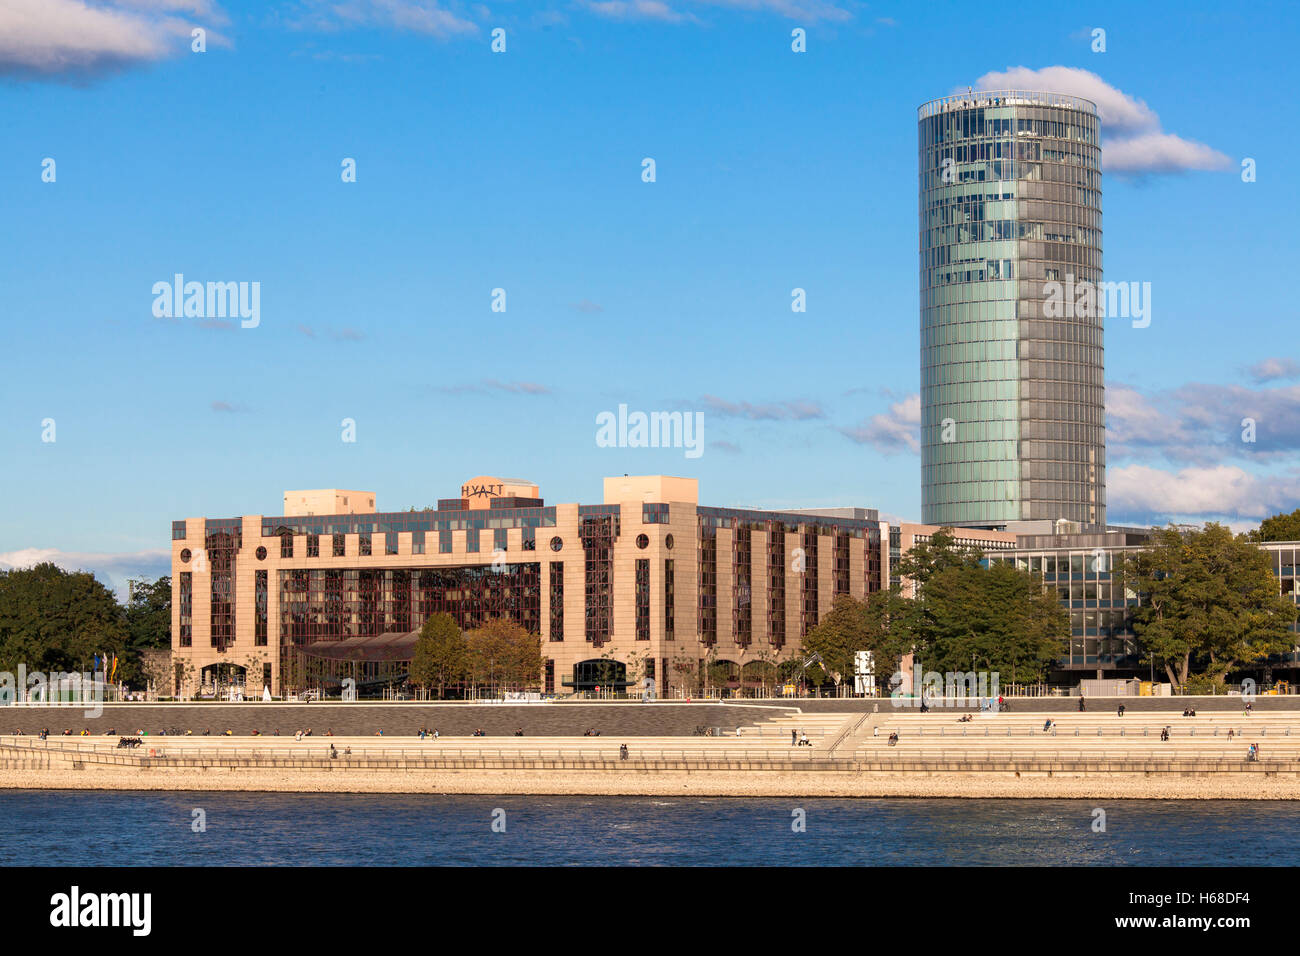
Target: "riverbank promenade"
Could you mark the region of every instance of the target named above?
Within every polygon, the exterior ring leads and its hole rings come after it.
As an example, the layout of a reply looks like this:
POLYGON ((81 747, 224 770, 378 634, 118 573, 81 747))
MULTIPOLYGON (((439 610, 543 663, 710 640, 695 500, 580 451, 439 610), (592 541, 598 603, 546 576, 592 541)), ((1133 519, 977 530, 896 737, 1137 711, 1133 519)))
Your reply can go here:
MULTIPOLYGON (((866 795, 1087 795, 1300 798, 1300 710, 1204 711, 1185 717, 1178 711, 1053 713, 983 713, 936 708, 925 714, 884 703, 878 710, 805 712, 796 707, 739 708, 731 725, 698 724, 690 734, 508 735, 398 734, 297 737, 297 730, 277 736, 142 736, 137 746, 120 746, 120 737, 136 737, 135 728, 119 727, 115 736, 0 736, 0 786, 34 788, 316 790, 437 792, 644 793, 866 795)), ((328 714, 331 705, 316 705, 311 717, 328 714)), ((512 710, 538 716, 537 706, 512 710)))

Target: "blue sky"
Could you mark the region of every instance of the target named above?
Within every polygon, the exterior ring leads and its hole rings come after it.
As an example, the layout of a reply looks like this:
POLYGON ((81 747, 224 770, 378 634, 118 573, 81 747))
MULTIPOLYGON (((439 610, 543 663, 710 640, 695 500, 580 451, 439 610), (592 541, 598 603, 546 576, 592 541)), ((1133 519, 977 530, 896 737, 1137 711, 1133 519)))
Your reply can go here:
POLYGON ((857 504, 911 519, 920 517, 917 418, 916 106, 969 85, 1055 87, 1097 98, 1103 112, 1105 277, 1153 284, 1151 327, 1107 321, 1111 521, 1227 520, 1240 528, 1300 503, 1300 369, 1295 342, 1295 116, 1297 9, 1289 4, 1057 4, 1023 17, 972 4, 870 4, 824 0, 674 0, 465 3, 401 0, 306 2, 7 0, 0 11, 0 184, 6 239, 0 269, 4 337, 0 563, 19 565, 44 555, 112 577, 165 571, 170 519, 278 512, 283 488, 342 487, 374 490, 384 511, 430 505, 478 473, 531 479, 549 501, 599 501, 603 475, 660 472, 698 477, 706 504, 775 507, 857 504), (153 285, 178 273, 190 280, 260 282, 260 324, 153 316, 153 285), (597 447, 595 417, 618 408, 703 412, 705 451, 597 447), (807 313, 790 311, 793 288, 806 289, 807 313), (206 53, 191 52, 193 27, 206 29, 206 53), (1241 442, 1242 418, 1256 419, 1256 442, 1241 442), (807 52, 791 51, 792 29, 806 29, 807 52), (1241 159, 1255 160, 1257 181, 1242 182, 1241 159), (356 183, 341 181, 343 159, 356 160, 356 183), (506 290, 506 312, 492 312, 492 289, 506 290), (506 52, 491 52, 493 29, 505 29, 506 52), (356 421, 356 442, 341 441, 343 419, 356 421), (643 158, 655 159, 656 182, 642 181, 643 158), (1094 28, 1105 29, 1106 52, 1092 51, 1094 28))

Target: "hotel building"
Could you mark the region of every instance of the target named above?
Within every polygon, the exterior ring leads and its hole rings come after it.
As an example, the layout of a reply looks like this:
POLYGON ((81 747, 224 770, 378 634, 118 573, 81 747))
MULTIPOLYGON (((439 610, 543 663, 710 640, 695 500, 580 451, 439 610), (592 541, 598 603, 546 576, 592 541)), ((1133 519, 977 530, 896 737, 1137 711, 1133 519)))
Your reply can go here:
POLYGON ((642 690, 648 677, 659 697, 673 695, 684 666, 727 663, 739 687, 748 667, 798 659, 803 638, 841 593, 861 599, 889 582, 889 529, 873 510, 771 511, 701 506, 696 479, 654 476, 606 478, 602 504, 546 504, 530 482, 481 475, 465 483, 458 497, 439 501, 436 509, 378 513, 372 492, 334 489, 285 492, 283 515, 178 519, 172 527, 173 653, 178 691, 191 694, 232 680, 250 693, 291 693, 346 674, 356 676, 359 688, 391 683, 402 675, 422 623, 432 613, 447 612, 466 631, 496 617, 507 617, 540 636, 544 668, 538 683, 546 694, 565 694, 601 686, 642 690))

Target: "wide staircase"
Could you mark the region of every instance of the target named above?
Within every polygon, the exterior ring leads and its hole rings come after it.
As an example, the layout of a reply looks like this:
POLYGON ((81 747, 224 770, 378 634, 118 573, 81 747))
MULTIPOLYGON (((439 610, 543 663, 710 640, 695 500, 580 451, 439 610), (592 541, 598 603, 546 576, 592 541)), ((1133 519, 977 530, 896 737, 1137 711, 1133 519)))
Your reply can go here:
POLYGON ((944 763, 1038 760, 1079 763, 1143 761, 1245 763, 1250 744, 1258 746, 1258 763, 1300 769, 1300 714, 1273 713, 1267 716, 1221 713, 1184 717, 1177 713, 1107 714, 976 714, 968 722, 951 712, 891 712, 872 715, 841 750, 863 760, 900 762, 913 761, 944 763), (1162 730, 1168 728, 1167 739, 1162 739, 1162 730))
POLYGON ((728 764, 803 761, 825 756, 827 747, 862 715, 830 714, 803 715, 782 713, 730 733, 683 736, 536 736, 346 737, 310 736, 298 740, 291 736, 144 736, 137 747, 119 747, 117 737, 59 737, 0 736, 0 760, 51 760, 64 765, 176 767, 197 766, 323 766, 334 769, 356 766, 414 769, 465 766, 581 765, 635 762, 728 764), (791 730, 798 739, 807 738, 808 745, 791 745, 791 730), (622 756, 622 745, 628 748, 626 761, 622 756))

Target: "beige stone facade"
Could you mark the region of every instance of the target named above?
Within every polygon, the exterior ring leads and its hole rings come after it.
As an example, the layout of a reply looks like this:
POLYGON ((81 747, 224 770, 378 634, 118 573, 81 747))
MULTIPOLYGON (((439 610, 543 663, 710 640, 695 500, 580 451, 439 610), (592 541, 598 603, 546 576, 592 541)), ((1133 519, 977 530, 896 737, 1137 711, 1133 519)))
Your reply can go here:
MULTIPOLYGON (((445 609, 466 628, 496 615, 513 617, 539 634, 547 667, 540 683, 544 692, 562 695, 592 688, 595 670, 607 676, 613 660, 619 688, 639 693, 650 676, 660 697, 683 692, 686 662, 745 665, 800 657, 801 639, 842 592, 860 599, 888 582, 889 527, 861 508, 824 512, 775 512, 701 507, 695 480, 665 476, 606 478, 602 505, 541 504, 536 484, 479 475, 434 511, 256 515, 232 519, 190 518, 173 523, 173 652, 180 691, 216 689, 218 670, 237 673, 246 694, 262 694, 264 681, 275 696, 298 690, 288 661, 296 652, 329 642, 416 631, 427 614, 445 609)), ((286 492, 310 501, 373 501, 368 492, 286 492)))

